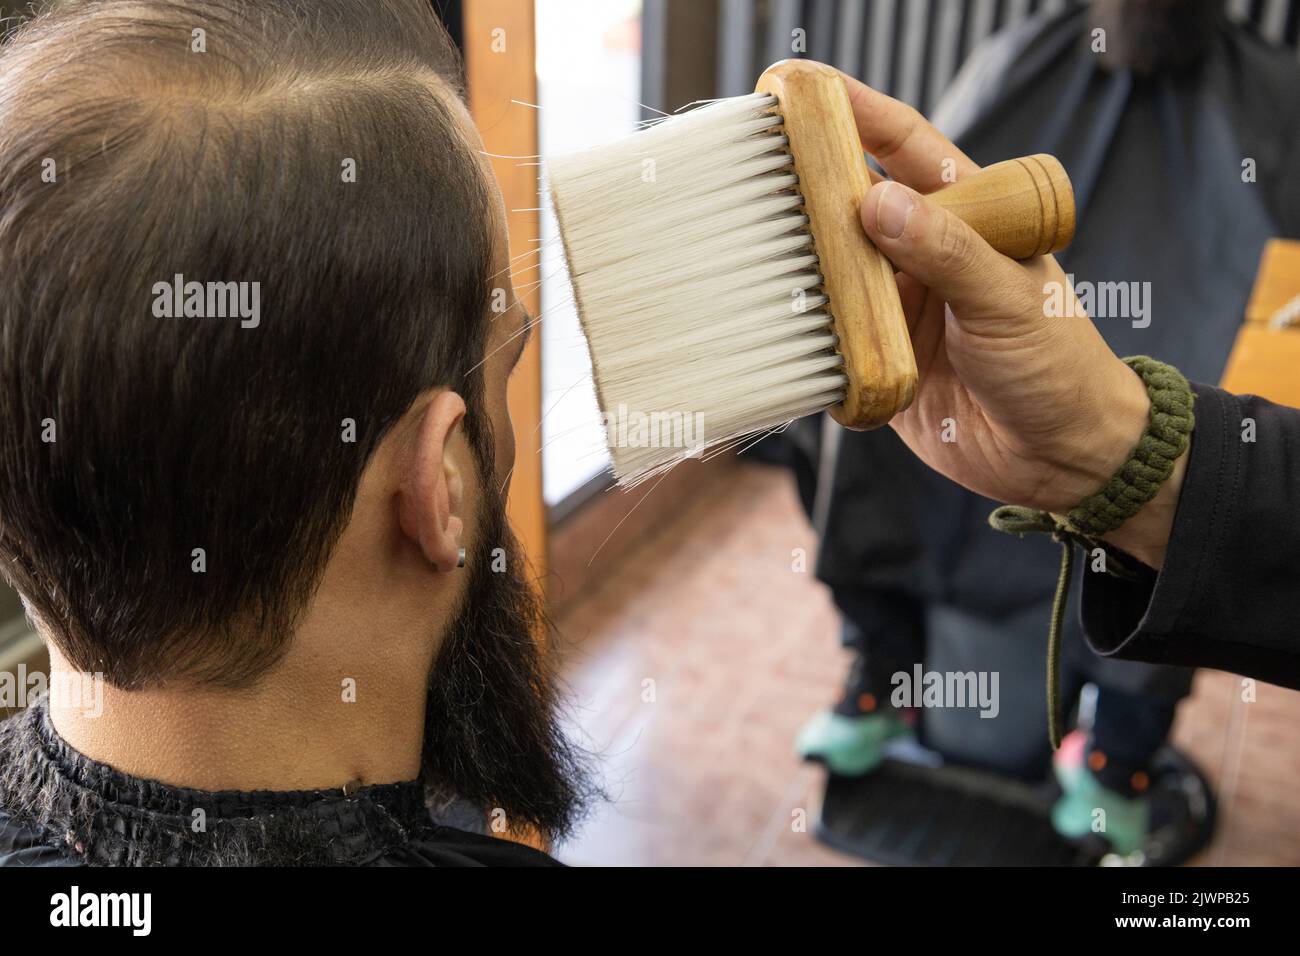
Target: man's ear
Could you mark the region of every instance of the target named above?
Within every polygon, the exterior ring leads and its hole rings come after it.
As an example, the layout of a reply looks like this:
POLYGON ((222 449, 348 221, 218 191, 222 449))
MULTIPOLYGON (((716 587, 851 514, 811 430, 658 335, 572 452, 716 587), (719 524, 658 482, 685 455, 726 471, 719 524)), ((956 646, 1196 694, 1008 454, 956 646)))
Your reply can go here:
POLYGON ((459 551, 462 546, 466 443, 462 440, 453 442, 466 412, 464 400, 454 392, 442 390, 427 405, 417 426, 414 450, 406 464, 407 471, 399 489, 399 520, 403 532, 417 543, 428 561, 440 572, 450 572, 458 566, 459 551))

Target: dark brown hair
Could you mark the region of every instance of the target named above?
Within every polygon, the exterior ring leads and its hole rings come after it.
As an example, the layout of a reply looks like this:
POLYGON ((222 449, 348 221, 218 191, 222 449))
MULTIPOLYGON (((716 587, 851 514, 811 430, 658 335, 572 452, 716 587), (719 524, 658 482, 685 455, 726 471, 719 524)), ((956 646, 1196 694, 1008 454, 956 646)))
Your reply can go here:
POLYGON ((459 56, 424 0, 68 0, 46 6, 0 49, 0 567, 73 664, 129 689, 180 679, 235 686, 253 679, 279 656, 348 518, 362 471, 384 436, 423 390, 452 384, 467 398, 471 439, 482 440, 481 372, 493 229, 486 184, 475 156, 435 87, 444 82, 459 93, 459 56), (248 329, 236 318, 156 318, 154 286, 179 274, 187 281, 260 283, 261 323, 248 329), (345 441, 346 419, 355 420, 355 442, 345 441), (207 570, 192 570, 201 547, 207 570))

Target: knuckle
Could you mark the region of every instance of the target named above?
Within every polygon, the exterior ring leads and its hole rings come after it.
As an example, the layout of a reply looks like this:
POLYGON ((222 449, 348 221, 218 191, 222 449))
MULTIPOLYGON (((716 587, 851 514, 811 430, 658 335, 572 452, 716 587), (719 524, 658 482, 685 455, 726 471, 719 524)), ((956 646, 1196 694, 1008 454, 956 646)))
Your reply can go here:
POLYGON ((962 274, 972 266, 976 251, 969 228, 954 216, 945 213, 936 217, 935 258, 937 267, 947 274, 962 274))

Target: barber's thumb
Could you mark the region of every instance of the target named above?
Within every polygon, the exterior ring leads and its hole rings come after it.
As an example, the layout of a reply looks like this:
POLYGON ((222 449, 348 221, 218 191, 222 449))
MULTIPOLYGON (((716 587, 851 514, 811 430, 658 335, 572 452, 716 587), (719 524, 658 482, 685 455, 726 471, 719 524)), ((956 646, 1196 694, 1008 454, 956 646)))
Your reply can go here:
POLYGON ((969 226, 952 213, 901 183, 887 181, 875 185, 868 191, 861 208, 862 223, 871 240, 890 260, 896 269, 913 277, 944 298, 956 311, 988 315, 1005 308, 1007 283, 1024 279, 1015 274, 1016 265, 993 249, 969 226))

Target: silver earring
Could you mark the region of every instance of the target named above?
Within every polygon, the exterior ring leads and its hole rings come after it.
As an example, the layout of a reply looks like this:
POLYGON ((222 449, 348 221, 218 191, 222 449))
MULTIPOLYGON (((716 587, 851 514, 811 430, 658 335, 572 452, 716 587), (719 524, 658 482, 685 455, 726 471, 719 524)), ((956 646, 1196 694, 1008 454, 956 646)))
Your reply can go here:
POLYGON ((457 568, 463 568, 466 564, 466 549, 462 546, 458 552, 458 557, 457 568))

